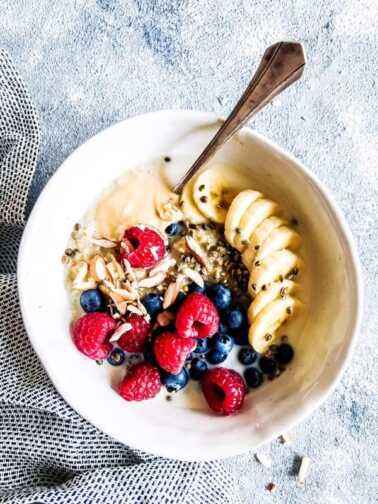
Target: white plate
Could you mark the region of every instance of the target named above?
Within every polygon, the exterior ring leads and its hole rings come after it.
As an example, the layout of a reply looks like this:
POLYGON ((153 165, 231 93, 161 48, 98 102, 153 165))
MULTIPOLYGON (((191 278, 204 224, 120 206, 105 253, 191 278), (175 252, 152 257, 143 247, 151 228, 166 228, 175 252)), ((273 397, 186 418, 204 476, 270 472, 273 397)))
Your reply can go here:
POLYGON ((94 202, 99 193, 127 168, 168 155, 179 172, 183 167, 183 160, 192 161, 219 126, 219 119, 210 114, 186 111, 163 111, 139 116, 119 123, 95 136, 79 148, 65 161, 46 186, 33 209, 24 233, 19 253, 18 276, 22 314, 32 344, 57 389, 67 402, 89 421, 116 439, 132 447, 164 456, 185 460, 207 460, 235 455, 257 447, 294 426, 321 404, 337 383, 350 355, 361 313, 361 292, 358 260, 349 230, 333 199, 319 181, 296 160, 269 141, 248 129, 243 130, 227 144, 218 157, 222 160, 247 166, 259 189, 276 196, 281 204, 287 203, 300 221, 300 228, 305 234, 311 255, 308 273, 311 290, 308 320, 296 345, 296 357, 290 369, 280 378, 249 394, 241 414, 231 417, 217 417, 206 411, 197 411, 177 406, 170 402, 152 400, 139 403, 126 403, 111 387, 108 366, 97 366, 78 352, 72 343, 69 332, 70 314, 68 297, 64 287, 61 259, 69 234, 74 224, 94 202))

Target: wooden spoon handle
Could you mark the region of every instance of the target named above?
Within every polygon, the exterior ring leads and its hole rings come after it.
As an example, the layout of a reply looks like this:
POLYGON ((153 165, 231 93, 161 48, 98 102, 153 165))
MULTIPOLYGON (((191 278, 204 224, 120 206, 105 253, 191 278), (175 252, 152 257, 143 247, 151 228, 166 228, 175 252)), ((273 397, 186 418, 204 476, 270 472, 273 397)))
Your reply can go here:
POLYGON ((250 119, 276 96, 301 77, 305 64, 305 56, 302 44, 294 42, 279 42, 266 49, 258 68, 247 88, 226 120, 207 146, 174 189, 175 193, 180 193, 185 185, 201 167, 205 163, 211 158, 222 145, 250 119))

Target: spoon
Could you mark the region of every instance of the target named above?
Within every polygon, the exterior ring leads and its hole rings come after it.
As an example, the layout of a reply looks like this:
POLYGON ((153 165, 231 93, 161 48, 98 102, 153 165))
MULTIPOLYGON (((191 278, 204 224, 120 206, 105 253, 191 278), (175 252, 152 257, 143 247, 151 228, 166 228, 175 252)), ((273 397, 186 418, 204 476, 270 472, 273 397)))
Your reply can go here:
POLYGON ((300 78, 302 75, 305 64, 305 55, 303 45, 297 42, 279 42, 267 48, 253 78, 230 114, 221 127, 180 181, 174 188, 174 192, 180 193, 185 185, 204 164, 211 159, 220 147, 226 142, 249 120, 276 96, 300 78))

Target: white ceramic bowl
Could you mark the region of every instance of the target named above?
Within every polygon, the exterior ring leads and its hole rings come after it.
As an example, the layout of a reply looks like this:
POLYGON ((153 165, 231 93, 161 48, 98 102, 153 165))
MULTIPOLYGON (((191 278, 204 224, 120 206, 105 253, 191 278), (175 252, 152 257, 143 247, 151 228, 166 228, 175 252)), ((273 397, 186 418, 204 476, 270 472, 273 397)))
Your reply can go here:
POLYGON ((219 120, 212 114, 188 111, 163 111, 139 116, 119 123, 100 133, 76 150, 62 165, 49 182, 36 203, 26 227, 19 252, 18 277, 22 314, 32 344, 57 389, 67 402, 89 421, 116 439, 130 446, 160 455, 185 460, 206 460, 226 457, 254 449, 295 425, 321 404, 337 383, 352 351, 361 312, 361 292, 358 260, 350 232, 332 197, 319 181, 304 166, 277 146, 246 127, 224 147, 218 158, 229 163, 246 165, 260 189, 275 196, 283 204, 289 204, 307 238, 307 245, 311 250, 311 260, 307 267, 310 280, 310 303, 307 322, 296 344, 296 357, 290 369, 279 379, 248 395, 242 413, 231 417, 216 417, 207 411, 197 411, 173 406, 170 402, 152 400, 140 403, 127 403, 116 394, 109 384, 108 366, 99 367, 79 353, 72 344, 69 332, 70 314, 68 296, 64 286, 61 259, 68 237, 74 224, 93 203, 101 191, 126 168, 167 155, 182 161, 176 165, 179 172, 183 165, 182 160, 192 161, 219 127, 219 120))

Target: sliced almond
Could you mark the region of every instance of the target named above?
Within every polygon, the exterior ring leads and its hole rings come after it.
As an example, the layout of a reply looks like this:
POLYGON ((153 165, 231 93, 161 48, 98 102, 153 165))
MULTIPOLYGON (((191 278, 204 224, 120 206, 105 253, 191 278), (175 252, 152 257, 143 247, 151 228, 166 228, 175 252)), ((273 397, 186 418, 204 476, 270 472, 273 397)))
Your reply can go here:
POLYGON ((111 261, 114 266, 117 270, 119 275, 121 278, 124 277, 124 271, 121 265, 116 259, 112 253, 111 256, 111 261))
POLYGON ((137 280, 141 280, 145 278, 146 278, 147 274, 146 270, 145 270, 141 268, 137 268, 133 269, 133 271, 134 275, 136 279, 137 280))
POLYGON ((204 286, 204 281, 201 275, 196 271, 190 268, 184 268, 183 273, 190 279, 194 282, 200 287, 203 288, 204 286))
POLYGON ((158 274, 151 277, 148 277, 139 281, 138 286, 141 288, 149 288, 154 287, 160 284, 164 281, 166 275, 162 273, 158 273, 158 274))
POLYGON ((80 284, 84 282, 87 276, 88 270, 88 264, 85 262, 81 262, 77 267, 75 277, 73 281, 73 287, 76 288, 76 285, 80 284))
POLYGON ((138 308, 136 306, 132 305, 129 304, 127 308, 127 312, 128 311, 135 314, 142 316, 144 315, 142 311, 138 308))
POLYGON ((133 301, 137 299, 138 295, 126 289, 119 288, 115 288, 114 287, 113 292, 121 296, 126 300, 129 301, 133 301))
POLYGON ((308 474, 310 463, 311 461, 309 457, 305 456, 303 457, 302 457, 300 466, 297 477, 299 484, 303 484, 308 474))
POLYGON ((90 259, 89 264, 89 275, 94 279, 97 281, 101 281, 105 279, 107 277, 107 273, 104 259, 100 255, 96 255, 90 259))
POLYGON ((175 318, 175 316, 173 313, 166 310, 166 311, 161 312, 157 317, 157 321, 158 323, 161 327, 165 327, 169 325, 175 318))
POLYGON ((106 266, 106 270, 109 272, 110 276, 114 282, 120 279, 119 273, 113 263, 108 263, 106 266))
POLYGON ((122 315, 124 315, 126 313, 127 309, 127 301, 125 301, 123 297, 118 294, 114 292, 109 292, 109 296, 113 301, 116 307, 121 314, 122 315))
POLYGON ((199 263, 206 267, 207 267, 207 257, 205 252, 201 246, 194 238, 190 236, 186 236, 185 239, 186 239, 186 243, 191 252, 191 253, 199 263))
POLYGON ((95 239, 93 237, 90 241, 94 244, 100 247, 105 248, 115 248, 117 245, 117 243, 110 240, 104 239, 95 239))
POLYGON ((109 340, 109 342, 113 342, 118 341, 123 334, 132 329, 133 326, 129 323, 125 322, 126 323, 121 324, 112 335, 109 340))
POLYGON ((170 257, 166 257, 166 258, 159 262, 154 268, 150 270, 149 275, 149 276, 153 276, 158 273, 162 273, 166 272, 171 268, 176 265, 176 262, 174 258, 170 257))
POLYGON ((169 307, 175 302, 180 291, 180 286, 178 282, 173 282, 168 285, 168 286, 165 292, 163 302, 163 308, 165 309, 169 307))

